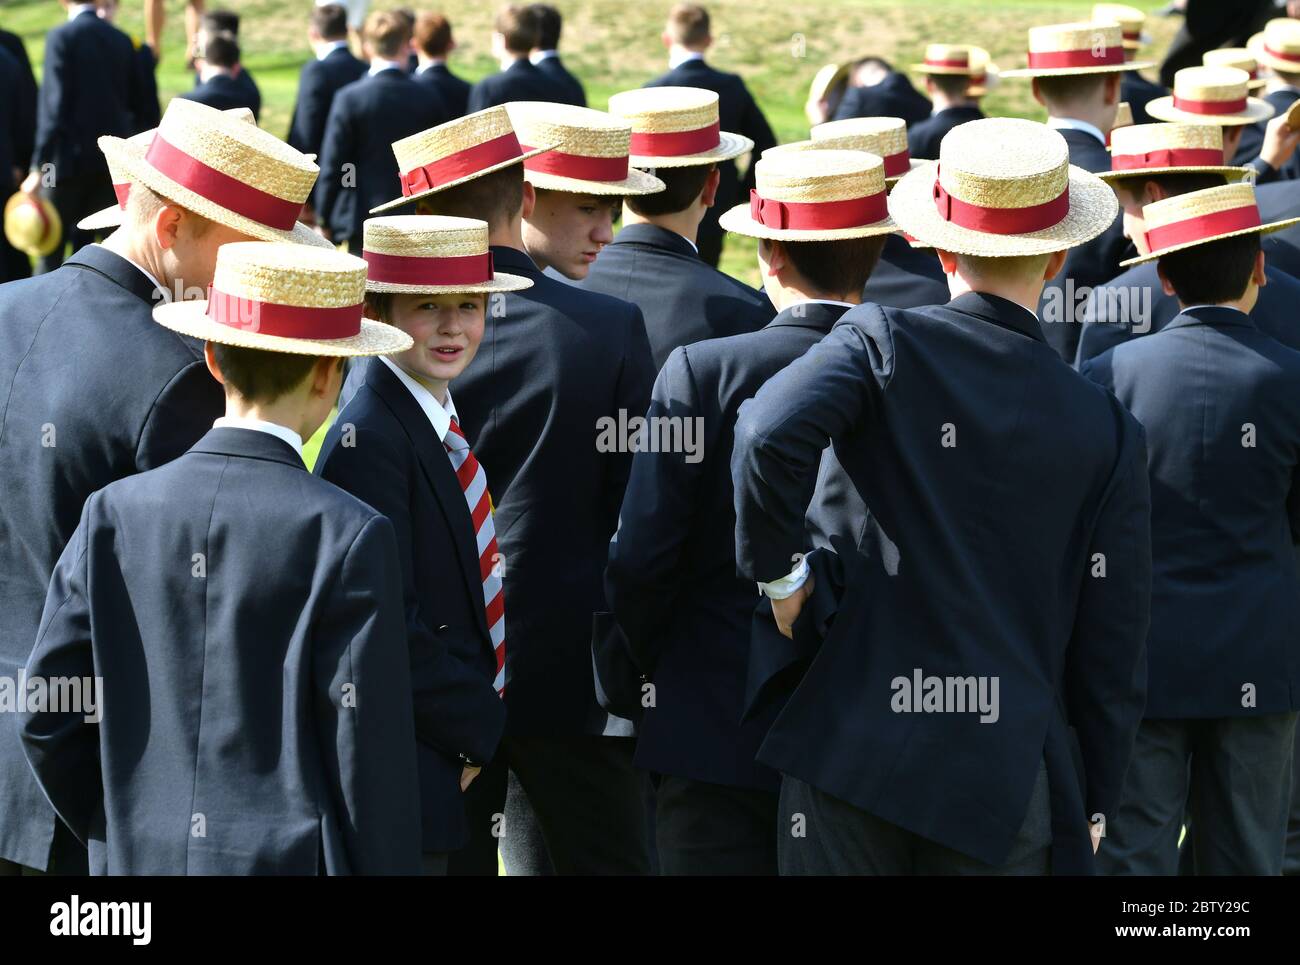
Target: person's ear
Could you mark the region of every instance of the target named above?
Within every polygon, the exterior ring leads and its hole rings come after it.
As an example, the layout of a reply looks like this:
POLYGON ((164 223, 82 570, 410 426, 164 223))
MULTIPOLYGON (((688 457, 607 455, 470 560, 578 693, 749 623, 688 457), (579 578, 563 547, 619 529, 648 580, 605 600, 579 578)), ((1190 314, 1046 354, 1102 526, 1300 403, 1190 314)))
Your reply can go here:
POLYGON ((206 342, 204 348, 204 358, 206 366, 209 372, 218 383, 224 385, 225 380, 215 356, 212 342, 206 342))
POLYGON ((536 203, 536 192, 531 182, 524 181, 523 188, 523 197, 522 216, 524 220, 529 220, 532 216, 534 212, 536 203))
POLYGON ((662 43, 665 48, 672 48, 672 40, 670 35, 667 31, 661 32, 661 39, 662 43))
POLYGON ((323 398, 334 393, 334 383, 336 376, 341 376, 344 360, 340 357, 319 357, 313 367, 311 374, 311 388, 310 393, 312 397, 323 398))
POLYGON ((1067 249, 1053 252, 1049 255, 1044 274, 1044 279, 1049 281, 1057 276, 1064 266, 1068 253, 1067 249))
POLYGON ((1176 293, 1163 268, 1158 259, 1156 265, 1157 272, 1161 283, 1162 291, 1167 295, 1176 297, 1176 293))
POLYGON ((927 74, 925 78, 925 85, 927 93, 932 93, 936 90, 935 85, 932 75, 927 74))
POLYGON ((935 253, 939 259, 944 274, 951 276, 957 271, 957 254, 940 249, 935 249, 935 253))
POLYGON ((1047 106, 1041 90, 1038 78, 1036 77, 1031 79, 1031 88, 1034 99, 1041 105, 1045 107, 1047 106))
POLYGON ((154 227, 155 237, 159 247, 165 250, 170 250, 175 246, 179 237, 181 222, 185 216, 180 208, 165 204, 155 216, 154 227))
POLYGON ((700 200, 705 208, 711 208, 714 204, 716 200, 716 194, 720 185, 720 169, 715 166, 706 179, 704 187, 701 193, 700 200))
POLYGON ((1120 96, 1121 73, 1116 72, 1106 74, 1104 90, 1105 94, 1105 105, 1110 106, 1118 104, 1120 96))
POLYGON ((1266 260, 1264 251, 1262 249, 1257 253, 1252 274, 1252 279, 1257 286, 1263 288, 1267 283, 1266 260))
POLYGON ((1144 184, 1142 201, 1142 205, 1144 206, 1153 202, 1165 199, 1168 195, 1164 188, 1154 180, 1147 180, 1144 184))

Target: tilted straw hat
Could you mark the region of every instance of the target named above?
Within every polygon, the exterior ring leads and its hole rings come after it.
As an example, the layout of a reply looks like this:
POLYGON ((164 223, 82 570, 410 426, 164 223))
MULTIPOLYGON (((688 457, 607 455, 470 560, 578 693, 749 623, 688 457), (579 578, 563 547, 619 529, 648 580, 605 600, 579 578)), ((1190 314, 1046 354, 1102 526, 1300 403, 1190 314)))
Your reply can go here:
POLYGON ((923 63, 912 65, 912 69, 918 73, 942 75, 960 75, 973 76, 981 72, 982 68, 974 53, 974 49, 970 45, 931 43, 926 46, 923 63))
POLYGON ((457 217, 424 215, 399 215, 371 218, 365 221, 362 257, 369 267, 365 290, 379 292, 418 293, 489 293, 517 291, 532 287, 532 280, 519 276, 495 272, 488 239, 489 225, 481 220, 457 217))
POLYGON ((3 216, 4 235, 11 245, 29 257, 47 257, 62 245, 64 239, 61 219, 55 206, 47 198, 18 191, 9 197, 5 204, 3 216))
POLYGON ((1097 22, 1111 22, 1120 24, 1123 45, 1126 50, 1138 50, 1148 38, 1142 36, 1146 17, 1143 11, 1130 5, 1110 3, 1098 3, 1093 6, 1090 20, 1097 22))
POLYGON ((220 246, 208 299, 173 302, 155 306, 152 317, 164 327, 198 339, 247 348, 295 354, 330 356, 363 356, 395 353, 412 347, 412 339, 397 328, 362 317, 367 269, 364 260, 341 252, 284 243, 238 242, 220 246))
POLYGON ((1210 242, 1252 233, 1270 233, 1300 222, 1300 218, 1291 218, 1265 224, 1261 223, 1253 186, 1250 182, 1240 182, 1173 196, 1145 205, 1143 209, 1148 254, 1120 262, 1125 267, 1157 259, 1163 255, 1210 242))
POLYGON ((719 97, 715 92, 697 88, 664 86, 635 89, 615 94, 609 98, 608 113, 632 125, 629 164, 636 168, 661 168, 695 166, 733 159, 752 150, 754 142, 746 136, 720 131, 719 97))
POLYGON ((1271 118, 1275 112, 1271 103, 1248 96, 1249 76, 1246 71, 1231 67, 1201 67, 1186 67, 1175 73, 1173 94, 1148 101, 1146 109, 1149 116, 1161 120, 1203 125, 1237 126, 1250 124, 1271 118))
POLYGON ((1300 73, 1300 20, 1278 18, 1268 22, 1254 52, 1259 62, 1276 71, 1291 73, 1300 73))
POLYGON ((967 96, 976 98, 984 96, 999 83, 1001 74, 999 68, 992 60, 988 51, 981 47, 972 45, 970 49, 972 62, 975 67, 975 72, 971 77, 971 83, 967 90, 967 96))
POLYGON ((374 214, 407 204, 532 157, 552 148, 554 143, 543 143, 528 148, 522 147, 504 105, 498 105, 445 123, 398 140, 392 144, 399 172, 402 196, 371 209, 369 213, 374 214))
POLYGON ((1169 123, 1150 123, 1119 128, 1113 131, 1111 141, 1112 167, 1110 171, 1100 172, 1098 176, 1109 182, 1137 176, 1143 177, 1170 174, 1217 173, 1234 180, 1247 176, 1253 169, 1224 164, 1222 129, 1216 126, 1169 123))
POLYGON ((536 101, 516 101, 505 105, 524 148, 538 144, 553 144, 554 150, 524 161, 524 176, 535 188, 581 194, 621 196, 652 194, 664 190, 665 185, 660 179, 630 166, 629 156, 632 128, 627 121, 604 112, 577 106, 536 101))
POLYGON ((942 138, 939 162, 924 165, 903 178, 890 193, 889 208, 901 228, 919 241, 936 248, 968 255, 999 257, 1039 255, 1071 248, 1100 234, 1117 219, 1118 205, 1114 192, 1098 177, 1069 164, 1067 144, 1058 132, 1036 122, 1010 118, 990 118, 959 125, 942 138))
POLYGON ((1028 67, 1001 72, 1002 77, 1035 77, 1079 75, 1136 70, 1152 66, 1153 62, 1125 60, 1121 26, 1116 23, 1077 22, 1029 28, 1028 36, 1028 67))
POLYGON ((810 123, 818 123, 822 114, 818 106, 821 100, 841 96, 847 85, 850 64, 829 63, 819 69, 810 85, 807 101, 805 105, 805 114, 810 123))
MULTIPOLYGON (((118 200, 118 204, 108 206, 81 219, 77 224, 78 229, 86 231, 95 231, 122 225, 130 187, 132 181, 127 173, 110 162, 108 166, 115 194, 118 200)), ((128 137, 126 142, 141 150, 146 150, 157 132, 157 127, 128 137)), ((241 107, 227 110, 223 113, 238 120, 255 125, 256 123, 253 113, 250 108, 241 107)), ((315 156, 308 153, 307 157, 315 161, 315 156)))
POLYGON ((105 136, 97 141, 111 168, 131 182, 140 183, 170 201, 201 216, 263 241, 286 241, 329 248, 333 246, 297 219, 320 172, 315 162, 271 134, 228 114, 187 99, 172 99, 153 138, 146 144, 105 136))
POLYGON ((762 157, 755 164, 756 188, 751 190, 749 203, 737 205, 720 216, 722 229, 756 238, 786 241, 842 240, 892 233, 897 227, 889 217, 883 162, 878 156, 859 151, 815 150, 790 152, 762 157))
POLYGON ((1205 52, 1202 65, 1212 67, 1233 67, 1246 71, 1249 76, 1248 89, 1257 90, 1265 86, 1268 81, 1259 75, 1259 64, 1254 52, 1246 48, 1221 48, 1205 52))
POLYGON ((842 119, 817 125, 810 130, 810 139, 773 147, 763 152, 763 157, 792 151, 813 150, 849 150, 864 151, 882 158, 886 182, 889 187, 921 162, 911 159, 908 150, 906 123, 899 118, 881 116, 842 119))

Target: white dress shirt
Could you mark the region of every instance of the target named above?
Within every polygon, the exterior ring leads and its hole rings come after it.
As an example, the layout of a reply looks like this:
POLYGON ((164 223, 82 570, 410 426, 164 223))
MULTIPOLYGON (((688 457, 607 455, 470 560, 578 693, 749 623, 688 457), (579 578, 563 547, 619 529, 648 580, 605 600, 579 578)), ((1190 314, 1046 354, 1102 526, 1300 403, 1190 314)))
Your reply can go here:
POLYGON ((67 9, 67 18, 69 21, 84 12, 96 10, 96 3, 77 3, 70 5, 67 9))
POLYGON ((682 64, 692 60, 704 60, 704 52, 692 51, 678 48, 670 51, 669 60, 669 68, 674 69, 682 64))
POLYGON ((1093 136, 1104 146, 1107 139, 1100 129, 1090 123, 1075 118, 1067 118, 1049 117, 1047 123, 1052 129, 1061 130, 1077 130, 1085 132, 1093 136))
POLYGON ((429 390, 417 381, 391 360, 383 356, 378 356, 379 360, 388 367, 411 393, 432 424, 440 440, 444 442, 452 419, 458 417, 449 389, 447 393, 445 403, 439 403, 429 390))
POLYGON ((556 57, 558 56, 558 50, 552 49, 534 51, 530 56, 530 60, 533 64, 537 64, 543 60, 556 57))
POLYGON ((287 427, 274 423, 246 417, 239 417, 223 416, 214 421, 213 428, 237 428, 266 433, 280 439, 292 447, 301 460, 303 456, 303 441, 299 433, 287 427))
POLYGON ((339 48, 347 49, 349 45, 347 40, 337 40, 326 42, 322 44, 320 51, 317 55, 317 60, 323 60, 339 48))
POLYGON ((405 72, 407 63, 403 62, 375 58, 371 62, 368 72, 368 76, 373 76, 385 70, 393 69, 405 72))

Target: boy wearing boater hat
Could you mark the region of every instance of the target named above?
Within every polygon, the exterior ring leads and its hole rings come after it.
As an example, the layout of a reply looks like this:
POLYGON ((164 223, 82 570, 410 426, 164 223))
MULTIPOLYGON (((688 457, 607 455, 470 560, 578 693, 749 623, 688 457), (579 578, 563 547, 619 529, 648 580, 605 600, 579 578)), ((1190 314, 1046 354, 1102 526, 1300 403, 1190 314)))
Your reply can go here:
POLYGON ((369 359, 353 377, 359 385, 326 436, 314 471, 359 498, 391 520, 397 532, 412 667, 424 834, 423 857, 425 873, 446 873, 448 854, 467 845, 468 831, 462 794, 494 754, 504 728, 505 603, 501 557, 492 514, 491 484, 465 438, 449 386, 474 358, 483 335, 487 302, 491 295, 530 288, 530 280, 494 271, 486 223, 470 219, 416 215, 368 218, 363 255, 368 264, 366 314, 409 333, 415 344, 405 352, 369 359))
MULTIPOLYGON (((322 242, 295 220, 318 172, 310 160, 254 126, 190 101, 174 100, 149 145, 105 137, 100 143, 111 165, 132 181, 123 225, 101 244, 84 247, 56 272, 0 288, 0 492, 0 573, 0 664, 16 672, 31 651, 50 574, 90 494, 118 478, 160 466, 186 451, 222 412, 222 395, 204 367, 200 345, 153 325, 150 313, 156 303, 203 292, 211 280, 217 251, 225 242, 252 239, 322 242)), ((0 869, 84 867, 86 853, 64 830, 30 775, 13 730, 0 721, 0 869)))
POLYGON ((412 343, 407 334, 361 317, 367 265, 342 253, 286 243, 246 242, 221 247, 207 299, 159 305, 152 311, 158 325, 202 342, 204 366, 225 392, 225 412, 188 451, 163 467, 111 483, 90 497, 53 573, 26 674, 31 681, 68 677, 92 689, 94 705, 30 705, 16 716, 16 729, 40 790, 88 851, 93 874, 410 874, 419 870, 419 805, 401 582, 393 525, 372 507, 311 475, 302 462, 301 444, 327 417, 342 381, 343 358, 401 351, 412 343))
POLYGON ((1266 277, 1259 236, 1300 220, 1262 224, 1251 184, 1243 182, 1183 194, 1148 204, 1144 210, 1146 250, 1137 261, 1155 261, 1162 285, 1177 298, 1182 313, 1152 336, 1128 342, 1083 364, 1081 373, 1111 390, 1146 429, 1152 497, 1153 584, 1146 704, 1119 810, 1109 818, 1102 870, 1119 874, 1177 874, 1183 816, 1190 815, 1189 843, 1196 875, 1278 875, 1282 871, 1292 775, 1292 750, 1300 699, 1300 579, 1293 544, 1300 541, 1300 353, 1264 333, 1249 314, 1266 277))
POLYGON ((706 339, 754 331, 769 322, 775 312, 765 296, 705 263, 699 256, 697 237, 701 221, 714 204, 720 181, 719 165, 751 150, 754 142, 740 135, 720 131, 717 93, 697 88, 651 87, 614 94, 609 101, 609 112, 632 125, 630 165, 651 171, 666 185, 663 191, 623 198, 623 228, 608 246, 604 247, 579 287, 619 297, 638 305, 644 314, 656 371, 676 347, 706 339))
POLYGON ((1070 165, 1065 141, 1043 125, 1017 119, 985 119, 952 130, 941 145, 940 160, 904 176, 889 197, 890 212, 901 228, 938 251, 955 297, 944 306, 899 311, 868 304, 848 311, 825 339, 765 384, 739 411, 732 462, 737 512, 737 557, 742 573, 764 582, 778 625, 791 636, 813 588, 806 579, 804 520, 810 482, 829 443, 897 552, 867 559, 855 607, 842 610, 761 746, 757 760, 782 772, 779 855, 782 873, 1077 873, 1092 868, 1091 826, 1113 816, 1142 706, 1150 571, 1149 504, 1141 428, 1115 399, 1076 376, 1046 343, 1034 310, 1044 278, 1059 270, 1067 249, 1101 233, 1117 216, 1115 198, 1103 181, 1070 165))
MULTIPOLYGON (((1284 115, 1300 97, 1300 20, 1279 18, 1268 23, 1254 47, 1240 51, 1238 56, 1250 57, 1258 67, 1263 66, 1269 73, 1268 79, 1253 78, 1252 87, 1264 87, 1263 100, 1274 108, 1277 115, 1284 115)), ((1265 120, 1243 127, 1235 161, 1247 164, 1263 153, 1267 130, 1265 120)), ((1300 164, 1293 157, 1280 168, 1280 178, 1293 180, 1300 175, 1300 164)), ((1223 56, 1223 51, 1210 51, 1205 56, 1205 65, 1210 65, 1223 56)))
MULTIPOLYGON (((1098 3, 1093 5, 1090 18, 1093 22, 1114 22, 1120 24, 1125 60, 1135 60, 1145 41, 1150 41, 1143 33, 1146 17, 1144 11, 1130 5, 1113 3, 1098 3)), ((1121 74, 1120 101, 1129 104, 1135 123, 1147 123, 1151 120, 1146 111, 1146 104, 1155 98, 1167 94, 1167 89, 1155 82, 1147 79, 1139 70, 1131 70, 1121 74)))
POLYGON ((636 764, 656 775, 656 837, 662 869, 666 874, 773 874, 777 871, 777 773, 753 759, 776 711, 772 708, 741 723, 755 599, 753 582, 737 576, 730 460, 736 411, 768 379, 824 337, 855 303, 894 225, 888 215, 882 159, 863 152, 829 151, 768 154, 756 164, 757 190, 751 202, 722 215, 723 228, 759 239, 759 267, 767 293, 780 313, 760 331, 699 342, 673 351, 658 377, 648 418, 699 424, 701 432, 693 447, 637 452, 606 574, 607 596, 635 660, 655 688, 655 700, 645 711, 637 739, 636 764))
POLYGON ((913 66, 914 70, 925 76, 926 91, 934 106, 930 117, 912 126, 908 133, 908 144, 911 156, 918 159, 936 159, 943 136, 954 127, 985 116, 969 94, 973 77, 986 70, 976 59, 971 46, 951 44, 929 44, 926 48, 924 62, 913 66))
POLYGON ((498 839, 508 873, 644 872, 647 866, 641 781, 631 762, 630 724, 604 714, 595 700, 591 651, 592 613, 605 609, 600 579, 631 463, 631 441, 601 430, 645 414, 655 373, 640 309, 628 302, 567 284, 543 273, 545 267, 580 280, 611 236, 611 206, 625 196, 662 190, 663 182, 629 166, 630 125, 607 114, 568 105, 518 103, 479 112, 395 143, 405 201, 414 201, 433 214, 485 219, 495 268, 534 282, 528 290, 491 296, 483 346, 456 382, 456 403, 465 435, 491 482, 506 598, 508 726, 498 756, 469 790, 470 850, 451 857, 450 870, 494 874, 498 839), (508 769, 514 790, 504 807, 508 769))

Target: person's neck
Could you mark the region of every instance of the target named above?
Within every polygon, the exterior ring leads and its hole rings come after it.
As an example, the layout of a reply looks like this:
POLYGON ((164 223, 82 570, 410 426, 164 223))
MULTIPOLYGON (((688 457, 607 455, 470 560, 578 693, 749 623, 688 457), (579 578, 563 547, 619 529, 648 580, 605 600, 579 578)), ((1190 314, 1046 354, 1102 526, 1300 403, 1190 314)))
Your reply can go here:
POLYGON ((1109 134, 1113 125, 1115 116, 1115 109, 1113 105, 1109 107, 1103 103, 1086 105, 1071 105, 1067 108, 1055 108, 1049 106, 1047 110, 1049 117, 1061 120, 1069 120, 1085 122, 1097 128, 1104 136, 1109 134))
POLYGON ((508 224, 491 226, 489 232, 489 246, 509 247, 527 253, 522 234, 522 215, 515 215, 508 224))
POLYGON ((986 280, 972 281, 965 278, 958 271, 948 276, 948 283, 951 296, 955 298, 965 293, 976 293, 996 296, 1020 305, 1036 315, 1039 300, 1044 282, 1042 277, 1007 280, 1001 280, 995 283, 986 280))
POLYGON ((816 300, 838 301, 856 305, 861 303, 861 292, 837 294, 815 291, 803 285, 784 283, 778 280, 768 288, 768 295, 779 313, 801 302, 816 300))
POLYGON ((645 216, 635 212, 624 203, 622 218, 624 225, 639 224, 649 224, 677 234, 690 241, 693 245, 697 243, 698 230, 706 210, 693 205, 684 211, 652 216, 645 216))
POLYGON ((670 61, 678 63, 696 57, 703 57, 705 53, 705 49, 694 49, 678 44, 673 44, 669 50, 669 57, 670 61))
POLYGON ((162 250, 156 246, 147 244, 127 226, 121 226, 110 234, 101 242, 102 246, 137 265, 145 270, 170 292, 173 280, 167 275, 162 250))
POLYGON ((433 57, 417 50, 417 60, 419 68, 426 68, 432 66, 446 63, 446 57, 433 57))
POLYGON ((442 380, 432 379, 420 373, 411 370, 403 366, 399 366, 409 376, 428 391, 440 405, 446 406, 447 393, 449 384, 449 380, 442 380))
POLYGON ((278 425, 293 430, 305 441, 314 434, 323 420, 317 420, 310 415, 308 400, 300 390, 280 397, 272 402, 251 402, 231 392, 226 393, 226 417, 253 419, 278 425))
POLYGON ((931 100, 933 105, 934 113, 949 109, 970 106, 971 102, 968 98, 964 97, 951 98, 941 91, 936 89, 930 93, 931 100))
POLYGON ((500 63, 500 69, 504 71, 509 69, 520 61, 529 62, 529 55, 527 52, 521 53, 506 51, 502 56, 500 63))
POLYGON ((1219 303, 1201 303, 1190 305, 1179 299, 1180 312, 1192 307, 1212 307, 1230 309, 1234 309, 1248 315, 1253 309, 1257 301, 1258 287, 1252 282, 1240 298, 1230 301, 1219 303))
POLYGON ((370 66, 372 70, 392 67, 401 70, 405 68, 406 58, 395 59, 381 56, 375 56, 370 59, 370 66))
POLYGON ((237 71, 237 68, 231 67, 221 67, 208 64, 203 64, 200 69, 200 78, 201 82, 206 82, 216 76, 226 76, 233 77, 237 71))

